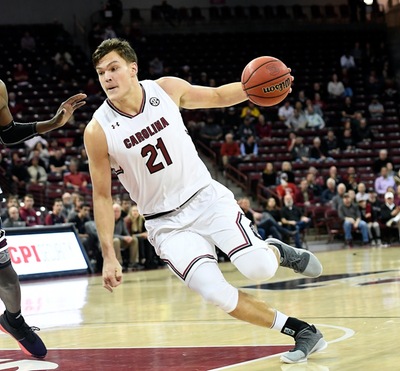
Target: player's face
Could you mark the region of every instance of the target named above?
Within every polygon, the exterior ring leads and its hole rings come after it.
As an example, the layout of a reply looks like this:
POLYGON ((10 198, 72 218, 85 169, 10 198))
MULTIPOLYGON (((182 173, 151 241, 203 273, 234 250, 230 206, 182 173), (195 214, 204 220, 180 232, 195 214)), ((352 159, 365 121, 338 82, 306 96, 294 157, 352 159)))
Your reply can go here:
POLYGON ((122 58, 119 54, 113 51, 104 56, 99 62, 96 68, 101 86, 109 99, 114 100, 118 100, 128 93, 131 87, 132 78, 136 77, 137 71, 137 63, 129 63, 122 58))

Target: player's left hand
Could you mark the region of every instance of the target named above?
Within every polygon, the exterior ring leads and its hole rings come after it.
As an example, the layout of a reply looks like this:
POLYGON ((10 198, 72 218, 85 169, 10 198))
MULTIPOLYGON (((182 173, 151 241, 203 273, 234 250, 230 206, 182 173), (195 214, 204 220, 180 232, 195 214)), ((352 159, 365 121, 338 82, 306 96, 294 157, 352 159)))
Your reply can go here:
POLYGON ((86 104, 85 98, 86 100, 87 94, 80 93, 72 96, 62 103, 57 111, 56 115, 52 119, 56 129, 57 128, 63 126, 70 119, 73 114, 75 110, 81 107, 86 104))

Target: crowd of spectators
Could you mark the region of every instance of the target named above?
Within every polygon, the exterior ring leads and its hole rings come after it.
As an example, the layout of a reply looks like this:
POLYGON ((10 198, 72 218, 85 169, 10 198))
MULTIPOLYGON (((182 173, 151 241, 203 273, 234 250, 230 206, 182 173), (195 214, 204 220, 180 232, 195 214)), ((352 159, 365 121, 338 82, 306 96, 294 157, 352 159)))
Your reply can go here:
MULTIPOLYGON (((221 145, 218 155, 220 168, 226 173, 228 166, 257 160, 264 150, 263 145, 274 140, 277 125, 287 139, 286 153, 288 161, 267 161, 260 177, 262 184, 278 192, 277 205, 285 208, 290 194, 294 205, 302 209, 318 204, 330 205, 336 198, 340 184, 345 184, 344 194, 357 190, 362 180, 350 172, 337 171, 338 155, 355 153, 362 150, 362 144, 374 143, 377 139, 371 123, 378 123, 385 118, 386 110, 385 102, 399 98, 394 84, 393 72, 385 45, 356 41, 353 48, 346 48, 338 59, 334 73, 327 79, 311 79, 303 86, 295 82, 290 98, 274 109, 258 107, 250 102, 237 106, 214 110, 181 110, 184 120, 193 139, 211 148, 216 141, 221 145), (365 90, 361 93, 358 89, 355 78, 361 74, 365 90), (309 166, 300 175, 291 168, 299 164, 309 166), (336 170, 336 174, 321 174, 326 164, 336 170), (355 104, 360 101, 359 95, 364 95, 364 106, 355 104)), ((74 220, 81 230, 80 234, 89 251, 95 244, 96 238, 92 228, 89 233, 81 228, 82 221, 87 220, 87 210, 91 216, 90 203, 91 189, 87 161, 81 135, 85 126, 85 122, 78 122, 79 131, 71 143, 42 138, 27 142, 25 148, 6 150, 0 153, 1 185, 6 195, 17 195, 17 203, 6 209, 10 225, 22 223, 28 225, 54 223, 74 220), (59 197, 55 198, 44 208, 33 191, 56 184, 62 191, 59 197), (68 195, 76 201, 76 193, 85 198, 77 206, 68 203, 68 195), (62 194, 62 205, 60 210, 59 198, 62 194), (16 219, 15 207, 19 211, 16 219)), ((146 42, 146 38, 134 23, 125 27, 120 26, 119 2, 109 1, 104 7, 104 23, 94 24, 88 35, 88 42, 91 50, 106 38, 118 36, 127 38, 140 50, 146 42)), ((165 74, 173 74, 195 84, 215 86, 225 81, 218 75, 212 76, 210 72, 195 69, 189 64, 183 64, 175 71, 159 54, 148 55, 148 63, 142 67, 144 77, 156 78, 165 74)), ((49 60, 44 60, 37 72, 43 76, 53 76, 62 83, 73 82, 77 77, 71 70, 77 63, 72 44, 68 41, 52 53, 49 60)), ((382 151, 373 166, 374 186, 366 191, 370 195, 376 194, 377 202, 386 200, 385 196, 389 191, 395 195, 397 168, 386 152, 386 157, 382 151)), ((16 88, 9 91, 10 108, 15 117, 23 117, 26 111, 23 100, 18 94, 18 89, 30 84, 33 72, 23 59, 16 64, 11 76, 16 88)), ((19 40, 24 53, 35 54, 39 47, 34 34, 25 31, 19 40)), ((87 76, 83 90, 89 95, 89 103, 102 95, 95 78, 87 76)), ((138 250, 129 244, 124 250, 131 250, 132 259, 127 262, 132 267, 140 263, 138 250)), ((125 219, 130 210, 121 210, 125 219)))

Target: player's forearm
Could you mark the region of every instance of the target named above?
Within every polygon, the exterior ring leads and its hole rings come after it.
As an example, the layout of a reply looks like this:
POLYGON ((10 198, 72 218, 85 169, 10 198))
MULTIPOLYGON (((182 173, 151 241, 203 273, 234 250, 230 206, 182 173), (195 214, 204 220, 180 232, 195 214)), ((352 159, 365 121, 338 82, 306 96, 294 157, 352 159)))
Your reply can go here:
POLYGON ((96 195, 94 191, 93 199, 94 205, 94 217, 95 221, 102 252, 104 258, 110 258, 115 257, 115 254, 113 246, 114 226, 115 223, 114 218, 114 214, 112 206, 112 201, 111 197, 96 195))
POLYGON ((235 105, 247 100, 248 99, 245 93, 242 88, 242 84, 239 82, 234 82, 236 83, 231 83, 223 85, 215 89, 218 95, 219 106, 223 107, 227 107, 235 105))
POLYGON ((54 116, 52 119, 44 121, 38 121, 36 124, 36 130, 37 134, 43 134, 55 129, 55 128, 59 127, 56 124, 56 120, 54 116))

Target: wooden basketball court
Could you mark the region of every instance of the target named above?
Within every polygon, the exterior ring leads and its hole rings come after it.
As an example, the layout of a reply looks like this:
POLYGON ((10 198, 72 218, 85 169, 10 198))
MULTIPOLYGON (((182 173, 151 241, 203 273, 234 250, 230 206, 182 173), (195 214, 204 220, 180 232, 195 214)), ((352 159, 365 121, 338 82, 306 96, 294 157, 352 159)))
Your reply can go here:
POLYGON ((310 246, 310 250, 320 249, 317 254, 324 266, 324 274, 316 279, 310 279, 281 268, 273 279, 266 283, 254 285, 246 279, 229 263, 222 263, 221 267, 227 279, 238 287, 272 303, 283 312, 316 324, 324 334, 330 346, 322 352, 312 355, 307 364, 285 365, 280 362, 279 354, 293 347, 293 339, 276 332, 239 322, 216 308, 203 302, 201 298, 187 289, 168 269, 128 273, 124 275, 124 283, 111 294, 103 288, 100 276, 80 277, 23 282, 23 312, 28 323, 41 328, 40 334, 49 349, 48 356, 43 360, 28 359, 18 348, 16 342, 4 334, 0 334, 0 370, 147 370, 179 371, 192 370, 247 370, 321 370, 394 370, 399 368, 400 358, 398 340, 400 325, 400 247, 391 247, 383 249, 371 248, 337 249, 333 251, 323 251, 332 246, 310 246))

